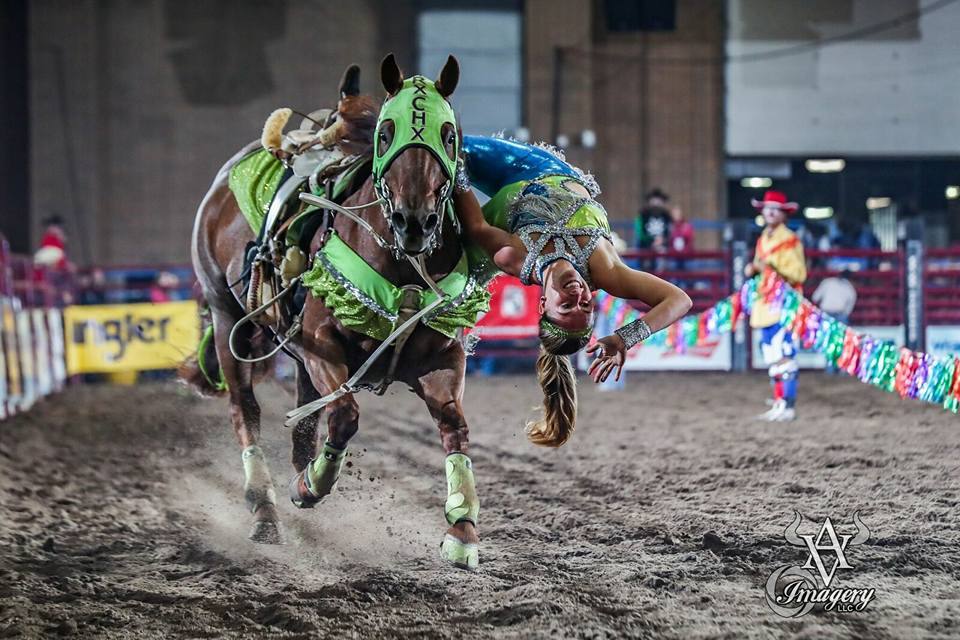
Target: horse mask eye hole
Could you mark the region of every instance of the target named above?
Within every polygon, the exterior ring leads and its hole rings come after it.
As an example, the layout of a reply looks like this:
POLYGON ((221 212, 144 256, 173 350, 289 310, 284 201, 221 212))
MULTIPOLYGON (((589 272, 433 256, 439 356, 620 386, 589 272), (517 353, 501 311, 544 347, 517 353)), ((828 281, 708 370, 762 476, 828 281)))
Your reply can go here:
POLYGON ((377 145, 377 153, 378 157, 382 157, 390 147, 394 137, 394 124, 392 120, 387 120, 381 124, 380 128, 377 135, 378 144, 377 145))
POLYGON ((450 159, 454 159, 456 139, 456 132, 452 124, 447 123, 443 125, 441 133, 445 151, 450 159))

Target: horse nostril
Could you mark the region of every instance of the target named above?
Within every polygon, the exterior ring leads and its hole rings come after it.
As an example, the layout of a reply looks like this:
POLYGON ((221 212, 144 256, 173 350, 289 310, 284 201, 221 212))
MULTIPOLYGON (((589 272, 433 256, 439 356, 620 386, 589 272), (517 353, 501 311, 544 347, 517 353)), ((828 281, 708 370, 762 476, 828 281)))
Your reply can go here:
POLYGON ((430 233, 435 229, 438 224, 439 220, 439 216, 435 213, 429 214, 424 223, 424 228, 425 232, 430 233))
POLYGON ((391 223, 394 228, 401 231, 406 228, 406 217, 399 212, 394 212, 391 217, 391 223))

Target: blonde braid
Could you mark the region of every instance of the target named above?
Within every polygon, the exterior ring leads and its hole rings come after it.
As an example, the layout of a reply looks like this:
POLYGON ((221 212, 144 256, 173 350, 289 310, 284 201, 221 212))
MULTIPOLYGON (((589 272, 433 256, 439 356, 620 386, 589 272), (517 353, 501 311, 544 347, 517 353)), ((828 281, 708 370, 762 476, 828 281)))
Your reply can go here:
POLYGON ((527 424, 526 431, 528 439, 534 444, 553 447, 562 446, 571 436, 575 427, 577 405, 576 382, 574 371, 568 357, 564 355, 552 355, 542 344, 536 365, 538 380, 544 394, 544 415, 540 420, 532 421, 527 424))

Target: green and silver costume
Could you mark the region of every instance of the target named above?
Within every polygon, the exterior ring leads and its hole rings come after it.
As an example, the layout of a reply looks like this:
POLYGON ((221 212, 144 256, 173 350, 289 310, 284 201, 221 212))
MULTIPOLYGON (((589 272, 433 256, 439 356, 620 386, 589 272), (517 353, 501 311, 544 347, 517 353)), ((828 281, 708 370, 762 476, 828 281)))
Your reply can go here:
POLYGON ((593 178, 567 162, 558 151, 542 145, 538 146, 501 138, 465 135, 463 146, 469 183, 491 198, 481 209, 488 224, 518 235, 529 252, 519 275, 523 284, 533 284, 535 276, 542 283, 542 271, 556 260, 567 259, 590 284, 588 260, 601 239, 610 239, 610 229, 605 210, 594 198, 600 192, 593 178), (591 197, 579 196, 564 185, 572 181, 584 187, 591 197), (555 248, 544 255, 544 248, 552 242, 555 248), (589 238, 582 248, 577 238, 589 238))

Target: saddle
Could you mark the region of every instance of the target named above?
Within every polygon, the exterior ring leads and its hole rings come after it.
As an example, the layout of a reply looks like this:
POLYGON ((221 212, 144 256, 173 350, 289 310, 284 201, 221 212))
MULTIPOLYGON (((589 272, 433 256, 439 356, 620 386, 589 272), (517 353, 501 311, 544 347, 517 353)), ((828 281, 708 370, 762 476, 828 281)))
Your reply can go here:
MULTIPOLYGON (((307 270, 310 242, 319 230, 329 230, 332 226, 332 213, 300 201, 300 193, 319 195, 339 203, 354 193, 369 176, 371 159, 365 156, 347 155, 336 148, 336 110, 320 109, 305 116, 299 128, 281 133, 293 111, 287 109, 277 109, 267 120, 261 140, 262 148, 240 161, 238 168, 245 162, 257 163, 248 176, 259 195, 272 190, 272 195, 266 203, 260 201, 253 215, 245 214, 257 234, 257 239, 248 245, 245 257, 245 308, 258 323, 276 326, 289 325, 302 306, 304 295, 298 290, 284 300, 275 299, 307 270)), ((231 174, 231 189, 235 183, 231 174)))

